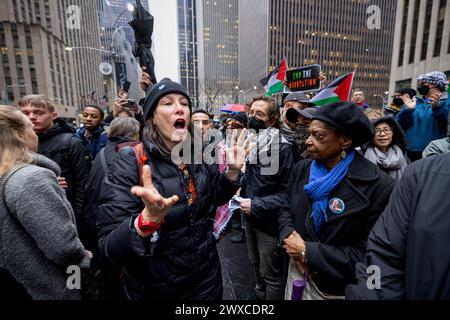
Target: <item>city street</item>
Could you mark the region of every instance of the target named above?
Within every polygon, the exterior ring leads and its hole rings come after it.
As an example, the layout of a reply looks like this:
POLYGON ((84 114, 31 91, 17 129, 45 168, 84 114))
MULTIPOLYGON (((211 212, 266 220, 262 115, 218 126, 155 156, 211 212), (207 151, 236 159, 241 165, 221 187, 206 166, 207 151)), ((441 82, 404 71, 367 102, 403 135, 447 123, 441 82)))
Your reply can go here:
MULTIPOLYGON (((254 274, 248 257, 247 244, 245 243, 234 243, 230 241, 230 237, 238 232, 235 229, 231 232, 225 235, 218 244, 218 249, 221 261, 224 292, 223 296, 224 300, 247 300, 252 293, 255 285, 254 274)), ((239 222, 235 215, 230 222, 230 225, 239 222)))

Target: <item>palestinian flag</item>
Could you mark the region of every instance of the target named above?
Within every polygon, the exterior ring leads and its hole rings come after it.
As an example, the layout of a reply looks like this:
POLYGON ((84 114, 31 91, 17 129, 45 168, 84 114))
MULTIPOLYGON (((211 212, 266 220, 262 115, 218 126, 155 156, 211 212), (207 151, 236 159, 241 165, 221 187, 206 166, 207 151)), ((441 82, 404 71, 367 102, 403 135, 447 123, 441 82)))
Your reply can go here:
POLYGON ((351 89, 355 73, 353 72, 342 76, 335 80, 325 88, 318 93, 311 101, 313 103, 317 106, 321 106, 327 104, 335 102, 345 101, 349 101, 350 97, 351 89))
POLYGON ((283 93, 284 89, 284 87, 283 80, 284 82, 286 76, 287 66, 286 59, 283 59, 280 65, 275 69, 265 78, 260 81, 261 83, 264 87, 266 91, 267 96, 271 96, 274 94, 279 93, 283 93))

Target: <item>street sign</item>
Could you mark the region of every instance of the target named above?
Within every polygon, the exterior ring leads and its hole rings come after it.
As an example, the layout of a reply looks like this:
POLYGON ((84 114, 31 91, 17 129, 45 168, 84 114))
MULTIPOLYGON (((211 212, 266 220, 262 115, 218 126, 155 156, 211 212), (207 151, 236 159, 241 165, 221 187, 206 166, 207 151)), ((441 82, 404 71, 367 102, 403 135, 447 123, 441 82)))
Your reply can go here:
POLYGON ((313 91, 320 90, 320 79, 321 65, 311 65, 287 71, 286 76, 287 84, 288 88, 292 91, 313 91))

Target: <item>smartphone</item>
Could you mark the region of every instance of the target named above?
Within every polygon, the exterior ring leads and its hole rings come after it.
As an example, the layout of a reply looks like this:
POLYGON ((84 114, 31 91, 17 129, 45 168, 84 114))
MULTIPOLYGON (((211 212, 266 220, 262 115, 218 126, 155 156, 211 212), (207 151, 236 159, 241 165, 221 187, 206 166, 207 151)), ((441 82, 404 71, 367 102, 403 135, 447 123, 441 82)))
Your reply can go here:
POLYGON ((137 106, 136 101, 133 99, 128 99, 128 101, 127 105, 123 108, 129 110, 133 112, 136 112, 137 106))
POLYGON ((131 84, 129 81, 125 81, 124 86, 123 84, 122 90, 123 90, 127 93, 128 93, 130 88, 131 84))

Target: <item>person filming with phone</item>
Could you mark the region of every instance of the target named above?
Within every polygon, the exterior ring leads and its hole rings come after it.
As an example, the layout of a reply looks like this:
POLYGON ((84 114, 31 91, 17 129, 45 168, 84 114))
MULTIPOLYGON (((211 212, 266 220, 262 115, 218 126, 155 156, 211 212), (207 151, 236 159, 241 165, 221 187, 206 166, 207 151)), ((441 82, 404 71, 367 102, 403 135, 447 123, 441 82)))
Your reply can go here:
MULTIPOLYGON (((109 113, 106 117, 104 121, 104 126, 106 131, 109 132, 109 127, 111 123, 115 118, 122 117, 131 117, 136 119, 141 125, 141 129, 143 129, 144 123, 144 118, 142 108, 143 103, 145 99, 141 99, 138 104, 135 100, 129 98, 129 90, 132 84, 128 81, 126 81, 119 92, 117 97, 113 103, 113 111, 109 113)), ((153 86, 150 75, 146 71, 145 66, 142 69, 142 75, 139 82, 140 87, 144 93, 153 86)))
POLYGON ((443 99, 443 93, 445 92, 448 81, 446 75, 441 72, 436 71, 422 75, 417 78, 419 82, 418 91, 422 97, 411 97, 407 94, 401 97, 404 103, 403 107, 397 115, 396 119, 405 132, 408 140, 407 153, 408 158, 413 162, 422 158, 422 153, 427 146, 431 141, 444 138, 447 132, 447 120, 450 103, 448 99, 443 99))

